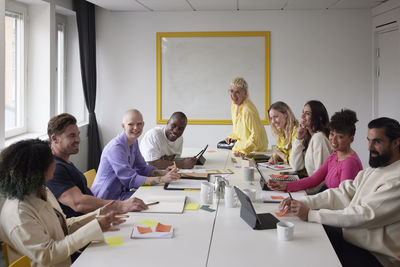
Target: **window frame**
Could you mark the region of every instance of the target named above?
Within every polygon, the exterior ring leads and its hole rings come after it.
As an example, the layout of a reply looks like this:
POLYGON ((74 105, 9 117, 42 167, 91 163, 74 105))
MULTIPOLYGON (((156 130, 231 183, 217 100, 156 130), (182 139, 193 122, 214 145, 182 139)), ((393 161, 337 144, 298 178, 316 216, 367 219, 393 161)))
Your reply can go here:
POLYGON ((19 50, 22 54, 18 60, 20 65, 23 65, 19 70, 19 77, 17 82, 22 86, 22 90, 19 91, 19 96, 21 102, 22 100, 22 105, 17 108, 21 109, 21 117, 22 126, 7 130, 5 128, 5 138, 10 138, 27 132, 27 75, 27 71, 28 41, 27 35, 28 23, 28 11, 27 7, 23 4, 12 1, 5 1, 5 18, 7 12, 20 13, 22 16, 22 33, 19 33, 19 38, 21 38, 19 50))
POLYGON ((66 111, 66 97, 65 93, 66 85, 66 65, 67 57, 66 59, 67 53, 67 18, 60 14, 56 12, 56 38, 55 42, 56 46, 56 69, 55 86, 56 90, 54 93, 54 99, 52 99, 54 108, 55 115, 60 114, 66 111), (58 32, 59 25, 63 25, 63 40, 62 47, 63 51, 62 58, 63 62, 62 63, 62 70, 61 70, 63 74, 61 84, 58 78, 60 78, 59 71, 60 73, 59 66, 59 50, 60 46, 58 38, 58 32), (61 85, 61 91, 59 86, 59 85, 61 85))

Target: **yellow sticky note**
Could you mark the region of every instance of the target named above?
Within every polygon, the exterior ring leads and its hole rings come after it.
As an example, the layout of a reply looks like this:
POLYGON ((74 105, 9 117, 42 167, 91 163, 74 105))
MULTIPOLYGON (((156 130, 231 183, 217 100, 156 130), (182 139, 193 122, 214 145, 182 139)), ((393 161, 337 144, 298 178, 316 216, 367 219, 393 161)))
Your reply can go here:
POLYGON ((187 205, 186 203, 185 210, 198 210, 200 205, 201 204, 195 203, 188 203, 187 205))
POLYGON ((123 243, 122 237, 116 236, 118 237, 110 237, 106 238, 106 241, 109 247, 112 247, 123 246, 124 242, 123 243))
POLYGON ((153 186, 149 185, 144 185, 140 186, 140 188, 150 188, 153 186))
POLYGON ((148 219, 144 220, 143 220, 139 222, 141 224, 149 227, 156 226, 157 226, 158 222, 156 222, 152 220, 148 219))

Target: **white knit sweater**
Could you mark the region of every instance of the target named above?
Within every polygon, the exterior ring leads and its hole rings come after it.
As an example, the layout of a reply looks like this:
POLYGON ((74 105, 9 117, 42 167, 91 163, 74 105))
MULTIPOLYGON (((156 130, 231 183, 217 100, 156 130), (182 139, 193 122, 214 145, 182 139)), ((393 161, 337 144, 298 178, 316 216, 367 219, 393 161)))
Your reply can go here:
POLYGON ((386 167, 374 168, 368 168, 359 172, 355 179, 343 181, 339 187, 327 190, 319 194, 306 197, 302 202, 309 206, 311 210, 308 215, 309 222, 316 222, 337 227, 342 227, 345 240, 355 245, 370 251, 386 266, 400 266, 400 160, 386 167))

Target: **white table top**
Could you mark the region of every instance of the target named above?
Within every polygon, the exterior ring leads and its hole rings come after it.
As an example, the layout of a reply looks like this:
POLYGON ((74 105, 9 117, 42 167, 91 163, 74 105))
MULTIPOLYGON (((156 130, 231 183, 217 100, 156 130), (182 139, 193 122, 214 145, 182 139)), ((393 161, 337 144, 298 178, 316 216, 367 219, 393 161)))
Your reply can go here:
MULTIPOLYGON (((341 266, 339 261, 321 225, 317 224, 304 222, 295 217, 282 217, 278 219, 292 221, 295 225, 294 241, 278 241, 276 237, 276 229, 268 230, 253 230, 240 217, 240 207, 230 208, 225 208, 224 201, 220 199, 216 212, 208 212, 203 210, 191 211, 186 211, 182 214, 158 214, 130 213, 130 217, 127 222, 120 227, 120 232, 106 232, 104 237, 121 236, 124 242, 123 246, 109 248, 105 243, 91 244, 75 262, 73 266, 203 266, 261 266, 266 264, 284 266, 317 266, 322 264, 326 266, 341 266), (133 222, 138 222, 145 219, 149 219, 174 226, 174 237, 170 239, 130 239, 130 235, 133 228, 133 222)), ((236 173, 229 176, 230 184, 243 188, 255 188, 259 198, 260 187, 258 182, 259 174, 255 172, 256 182, 243 182, 241 169, 231 161, 231 152, 227 150, 219 150, 215 152, 206 152, 204 156, 207 160, 204 167, 208 169, 231 169, 236 173)), ((187 203, 199 203, 199 191, 164 191, 162 186, 154 186, 149 188, 141 188, 133 195, 138 198, 150 195, 187 195, 187 203)), ((269 204, 256 201, 254 205, 257 212, 269 212, 274 213, 278 208, 278 204, 269 204)), ((196 155, 200 149, 185 149, 183 155, 196 155)), ((263 170, 267 175, 270 171, 263 170)))

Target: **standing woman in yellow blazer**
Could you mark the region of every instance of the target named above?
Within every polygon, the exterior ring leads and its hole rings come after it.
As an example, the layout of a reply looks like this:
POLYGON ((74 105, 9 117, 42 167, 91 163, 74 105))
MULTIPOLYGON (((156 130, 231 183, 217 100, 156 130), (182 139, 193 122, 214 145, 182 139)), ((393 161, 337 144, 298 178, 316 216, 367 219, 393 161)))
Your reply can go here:
POLYGON ((275 164, 279 162, 283 162, 288 164, 290 159, 290 153, 292 145, 292 141, 296 137, 297 133, 298 122, 290 108, 287 104, 281 101, 279 101, 272 104, 268 110, 268 114, 272 132, 278 137, 277 140, 276 149, 273 154, 269 161, 269 163, 275 164))
POLYGON ((266 151, 268 146, 268 138, 264 126, 261 121, 259 114, 255 106, 248 97, 248 84, 243 78, 237 77, 232 80, 230 89, 228 91, 232 100, 231 111, 232 115, 233 131, 225 140, 228 144, 235 140, 236 142, 232 150, 235 156, 240 156, 247 155, 251 152, 258 151, 266 151))

